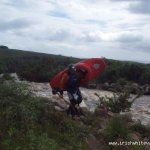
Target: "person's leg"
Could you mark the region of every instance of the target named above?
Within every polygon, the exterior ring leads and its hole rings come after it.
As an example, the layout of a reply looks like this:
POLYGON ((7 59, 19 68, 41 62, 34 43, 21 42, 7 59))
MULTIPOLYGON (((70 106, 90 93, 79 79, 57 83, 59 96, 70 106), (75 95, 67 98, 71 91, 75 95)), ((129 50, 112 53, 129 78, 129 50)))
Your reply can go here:
MULTIPOLYGON (((79 105, 82 101, 83 100, 80 89, 79 88, 77 92, 78 98, 77 102, 78 106, 79 106, 79 105)), ((78 116, 83 116, 84 115, 83 111, 81 107, 79 107, 77 111, 78 111, 78 116)))
POLYGON ((78 106, 82 101, 82 96, 80 90, 78 88, 77 93, 78 97, 77 102, 78 106))
POLYGON ((67 110, 66 109, 67 115, 69 115, 71 114, 71 106, 70 104, 67 110))
POLYGON ((75 101, 72 93, 68 92, 68 96, 70 101, 70 104, 67 110, 66 111, 68 116, 70 113, 73 118, 76 114, 75 103, 75 101))
POLYGON ((78 109, 77 110, 76 106, 74 106, 75 115, 80 116, 78 109))
POLYGON ((79 105, 80 102, 81 104, 82 98, 79 90, 79 92, 78 92, 77 90, 78 97, 77 101, 76 98, 75 100, 73 95, 74 93, 73 94, 69 92, 68 91, 68 96, 70 101, 70 105, 66 111, 68 116, 70 113, 73 119, 75 115, 79 116, 80 114, 77 108, 76 107, 77 103, 79 105))

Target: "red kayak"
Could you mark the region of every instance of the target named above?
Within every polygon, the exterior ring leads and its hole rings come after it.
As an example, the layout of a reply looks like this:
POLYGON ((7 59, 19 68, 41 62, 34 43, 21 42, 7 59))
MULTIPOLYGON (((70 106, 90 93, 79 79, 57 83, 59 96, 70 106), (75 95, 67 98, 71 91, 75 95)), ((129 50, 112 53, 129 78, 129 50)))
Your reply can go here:
MULTIPOLYGON (((106 66, 106 65, 103 58, 90 58, 92 59, 87 59, 82 61, 75 64, 74 64, 78 72, 79 68, 81 70, 85 70, 87 72, 85 77, 80 84, 81 86, 85 84, 99 76, 104 70, 106 66)), ((50 82, 50 86, 55 89, 56 89, 60 90, 58 89, 59 85, 59 82, 64 73, 66 73, 68 70, 68 68, 65 68, 65 69, 54 76, 50 82)))

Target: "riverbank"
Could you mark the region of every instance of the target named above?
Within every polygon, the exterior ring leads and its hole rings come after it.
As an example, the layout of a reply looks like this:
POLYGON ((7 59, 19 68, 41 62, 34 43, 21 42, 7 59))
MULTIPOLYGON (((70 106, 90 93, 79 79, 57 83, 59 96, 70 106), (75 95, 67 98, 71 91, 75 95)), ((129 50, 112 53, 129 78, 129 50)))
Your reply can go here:
MULTIPOLYGON (((150 125, 150 96, 143 95, 135 100, 131 107, 130 112, 132 114, 132 118, 135 122, 136 121, 140 120, 142 124, 146 125, 150 125)), ((83 101, 80 106, 86 108, 91 112, 94 112, 99 103, 99 98, 94 94, 97 93, 101 96, 106 96, 110 97, 113 96, 113 92, 102 90, 94 89, 80 88, 82 93, 83 99, 83 101)), ((43 83, 27 82, 33 94, 34 94, 37 96, 44 97, 49 99, 53 99, 53 101, 58 103, 58 105, 62 106, 62 107, 67 108, 67 104, 56 95, 57 96, 52 95, 51 90, 51 89, 48 83, 43 83)), ((68 97, 66 92, 64 92, 64 99, 69 102, 68 97)), ((60 110, 59 106, 55 107, 60 110)))
POLYGON ((82 94, 84 99, 81 106, 86 110, 82 109, 83 113, 82 116, 72 119, 71 117, 67 116, 65 112, 60 112, 65 110, 68 104, 67 94, 64 93, 65 102, 62 98, 61 100, 57 95, 53 96, 51 93, 51 90, 48 83, 38 83, 22 81, 15 82, 10 80, 2 80, 0 83, 0 116, 1 120, 0 129, 0 139, 2 139, 0 143, 0 149, 35 149, 39 150, 44 149, 44 150, 49 149, 59 150, 60 149, 70 149, 74 150, 78 149, 87 150, 108 150, 112 149, 116 150, 120 149, 143 149, 148 150, 148 142, 150 139, 150 128, 139 123, 133 122, 130 114, 120 114, 116 113, 108 114, 107 111, 103 111, 101 107, 97 107, 95 111, 91 114, 87 109, 96 105, 99 101, 95 99, 95 92, 103 94, 110 95, 106 91, 88 90, 90 89, 81 88, 82 94), (122 145, 118 146, 110 145, 110 141, 113 142, 132 141, 133 143, 138 141, 147 142, 147 144, 143 145, 122 145))

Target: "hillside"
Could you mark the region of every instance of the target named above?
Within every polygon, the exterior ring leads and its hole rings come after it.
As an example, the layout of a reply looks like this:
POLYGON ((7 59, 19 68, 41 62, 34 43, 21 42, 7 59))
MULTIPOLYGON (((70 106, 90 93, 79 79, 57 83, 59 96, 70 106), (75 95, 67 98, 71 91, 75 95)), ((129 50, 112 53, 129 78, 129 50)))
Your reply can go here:
MULTIPOLYGON (((14 49, 10 49, 5 46, 0 46, 0 73, 8 73, 17 72, 17 73, 21 79, 25 79, 29 81, 42 82, 46 82, 55 74, 64 68, 70 63, 75 63, 82 59, 71 57, 64 57, 66 56, 47 54, 34 52, 18 50, 14 49)), ((144 64, 135 62, 123 61, 119 61, 115 60, 105 59, 107 67, 103 74, 93 82, 97 84, 102 83, 108 82, 110 84, 116 82, 121 79, 129 81, 138 83, 139 84, 150 84, 150 64, 144 64)))
POLYGON ((0 73, 8 73, 17 72, 17 73, 21 79, 22 78, 31 81, 42 82, 46 82, 56 73, 62 69, 70 63, 75 62, 79 61, 78 60, 77 58, 67 57, 59 55, 46 54, 42 53, 38 53, 34 52, 11 49, 0 47, 0 73))

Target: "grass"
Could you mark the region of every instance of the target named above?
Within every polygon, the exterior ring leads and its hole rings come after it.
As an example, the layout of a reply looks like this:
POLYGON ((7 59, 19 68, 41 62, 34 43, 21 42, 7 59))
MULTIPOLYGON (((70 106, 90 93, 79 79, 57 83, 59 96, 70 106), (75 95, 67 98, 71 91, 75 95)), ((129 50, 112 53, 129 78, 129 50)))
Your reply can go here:
POLYGON ((84 125, 79 123, 78 124, 74 121, 70 119, 64 114, 60 112, 55 111, 53 108, 46 104, 50 102, 46 99, 38 97, 32 97, 30 92, 28 91, 27 86, 19 83, 9 82, 5 82, 0 84, 0 123, 1 121, 0 128, 0 149, 7 150, 45 150, 50 149, 52 150, 69 149, 73 150, 78 149, 84 149, 85 142, 83 138, 87 135, 88 131, 84 125))
POLYGON ((128 140, 129 138, 129 134, 128 136, 129 132, 127 127, 127 123, 125 122, 126 121, 121 118, 123 117, 117 116, 113 118, 112 118, 109 123, 106 129, 106 133, 107 135, 108 141, 114 141, 118 139, 128 140))
POLYGON ((141 124, 141 122, 139 122, 130 127, 130 130, 133 132, 137 132, 141 134, 142 138, 148 138, 150 141, 150 128, 141 124))
MULTIPOLYGON (((12 80, 6 81, 1 79, 0 86, 0 149, 5 150, 88 150, 89 148, 87 142, 89 135, 93 135, 99 143, 107 149, 112 148, 108 146, 108 141, 115 141, 118 139, 122 139, 126 141, 130 140, 129 133, 133 132, 137 132, 141 134, 143 138, 149 138, 150 130, 144 126, 140 124, 136 124, 129 128, 127 125, 128 119, 126 119, 117 114, 117 117, 107 118, 103 118, 98 115, 87 112, 82 120, 75 121, 68 117, 65 113, 57 111, 50 105, 47 105, 51 102, 47 99, 39 97, 33 97, 28 89, 27 85, 20 83, 16 83, 12 80), (101 129, 105 126, 106 129, 101 129)), ((130 149, 137 149, 141 150, 146 147, 129 146, 130 149)))

